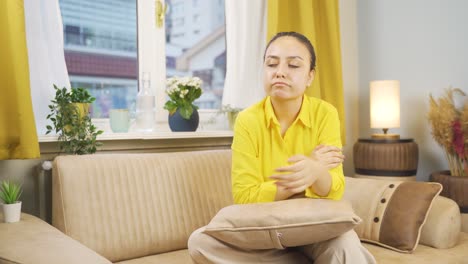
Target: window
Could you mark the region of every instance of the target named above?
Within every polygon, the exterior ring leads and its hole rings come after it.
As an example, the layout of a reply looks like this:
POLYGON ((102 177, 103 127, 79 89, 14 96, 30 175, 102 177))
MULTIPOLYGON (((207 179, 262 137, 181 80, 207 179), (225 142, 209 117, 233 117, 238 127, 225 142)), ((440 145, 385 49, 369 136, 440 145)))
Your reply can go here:
POLYGON ((214 0, 200 0, 196 1, 182 0, 171 0, 170 3, 177 8, 177 12, 169 12, 166 16, 166 34, 166 55, 166 74, 168 78, 175 75, 187 75, 200 77, 203 81, 203 94, 195 103, 202 109, 220 109, 226 70, 225 64, 226 60, 224 13, 224 1, 214 0), (193 23, 180 23, 178 20, 193 17, 193 23), (191 4, 200 8, 191 8, 191 4))
POLYGON ((86 87, 96 99, 91 108, 91 114, 93 118, 108 118, 109 108, 131 108, 137 93, 137 39, 136 0, 59 0, 64 28, 64 44, 65 58, 72 87, 86 87))
POLYGON ((159 120, 167 120, 167 112, 161 110, 166 98, 164 91, 166 78, 175 75, 181 76, 185 75, 198 76, 203 79, 204 94, 196 102, 201 109, 215 109, 220 108, 226 69, 226 59, 224 15, 224 1, 214 0, 165 0, 169 7, 165 17, 165 28, 155 27, 155 0, 59 0, 64 27, 64 40, 65 58, 72 87, 86 87, 96 99, 91 108, 92 118, 108 118, 109 108, 127 108, 134 109, 138 86, 138 75, 145 71, 151 73, 151 80, 157 100, 156 107, 164 114, 159 120), (218 17, 224 17, 221 22, 218 17))

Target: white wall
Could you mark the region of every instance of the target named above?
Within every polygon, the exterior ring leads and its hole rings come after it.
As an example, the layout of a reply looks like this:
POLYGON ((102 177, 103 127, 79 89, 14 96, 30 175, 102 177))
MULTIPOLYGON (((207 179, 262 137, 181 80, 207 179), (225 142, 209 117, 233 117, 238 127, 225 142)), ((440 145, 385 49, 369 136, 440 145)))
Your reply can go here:
MULTIPOLYGON (((465 13, 468 9, 468 1, 460 0, 443 1, 439 0, 383 0, 379 1, 369 0, 340 0, 340 10, 345 96, 345 104, 347 115, 347 136, 348 144, 345 149, 345 154, 352 151, 352 145, 357 139, 354 132, 358 129, 358 137, 368 137, 377 130, 370 129, 369 112, 369 81, 379 79, 396 79, 401 81, 401 128, 392 131, 400 134, 402 138, 414 138, 419 147, 419 155, 418 180, 427 180, 431 172, 448 168, 442 148, 438 146, 432 138, 426 115, 428 110, 429 93, 438 96, 443 93, 443 89, 449 86, 459 87, 468 93, 468 76, 466 72, 468 68, 468 29, 468 17, 465 13)), ((352 174, 352 160, 348 159, 345 163, 345 174, 352 174)))
POLYGON ((345 175, 353 175, 354 171, 352 151, 353 151, 353 145, 356 141, 359 135, 359 84, 359 66, 358 50, 357 33, 357 19, 356 0, 340 0, 340 23, 341 41, 342 59, 343 77, 344 95, 345 111, 346 133, 346 144, 343 148, 343 152, 345 156, 344 169, 345 175))

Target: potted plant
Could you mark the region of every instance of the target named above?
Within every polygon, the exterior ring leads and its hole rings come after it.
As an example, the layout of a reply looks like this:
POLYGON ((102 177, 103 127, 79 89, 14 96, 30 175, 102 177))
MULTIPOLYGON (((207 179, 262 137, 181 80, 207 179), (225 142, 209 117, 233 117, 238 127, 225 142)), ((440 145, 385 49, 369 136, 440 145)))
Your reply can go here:
POLYGON ((225 113, 227 115, 229 126, 231 130, 234 128, 235 121, 239 112, 242 111, 242 108, 240 108, 232 107, 231 105, 227 104, 228 105, 223 105, 220 111, 221 113, 225 113))
POLYGON ((14 183, 9 181, 2 181, 0 185, 0 199, 3 203, 3 214, 5 223, 11 223, 20 221, 21 209, 21 202, 19 199, 22 193, 22 189, 20 185, 14 183))
POLYGON ((468 102, 464 99, 465 94, 461 89, 455 88, 448 88, 442 97, 435 99, 430 94, 428 118, 431 128, 432 135, 436 142, 442 147, 448 162, 450 171, 439 171, 431 174, 431 180, 441 183, 444 187, 441 194, 456 201, 462 210, 468 212, 468 200, 464 197, 468 190, 468 165, 467 161, 468 155, 468 102))
POLYGON ((52 125, 47 125, 47 135, 53 131, 58 135, 59 146, 60 150, 68 154, 91 154, 96 152, 98 146, 102 146, 102 142, 97 142, 97 136, 103 133, 103 130, 98 130, 93 124, 89 114, 89 106, 96 99, 90 95, 88 91, 83 88, 72 88, 69 90, 65 87, 61 89, 54 85, 55 92, 55 97, 49 106, 50 112, 46 118, 52 121, 52 125))
POLYGON ((167 86, 166 93, 169 97, 169 100, 165 103, 164 108, 169 111, 168 122, 169 120, 169 125, 172 131, 196 131, 199 122, 198 107, 192 103, 201 96, 202 92, 201 86, 203 81, 197 77, 173 77, 167 79, 167 86))

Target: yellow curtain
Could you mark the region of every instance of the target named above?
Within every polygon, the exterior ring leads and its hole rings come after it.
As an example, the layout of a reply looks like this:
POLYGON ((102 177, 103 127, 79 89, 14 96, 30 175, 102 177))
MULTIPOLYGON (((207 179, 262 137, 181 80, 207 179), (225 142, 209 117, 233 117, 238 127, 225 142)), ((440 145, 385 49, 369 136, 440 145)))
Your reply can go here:
POLYGON ((31 101, 30 89, 29 72, 24 15, 24 5, 23 0, 1 0, 0 5, 0 82, 1 87, 0 104, 0 160, 9 159, 16 159, 37 158, 40 156, 39 147, 31 101))
POLYGON ((317 57, 317 65, 315 79, 310 87, 305 91, 308 95, 320 98, 334 105, 338 111, 341 123, 341 134, 343 145, 345 144, 345 123, 342 74, 339 20, 339 7, 338 0, 268 0, 268 22, 267 37, 269 41, 277 32, 284 31, 295 31, 307 36, 314 46, 317 57))

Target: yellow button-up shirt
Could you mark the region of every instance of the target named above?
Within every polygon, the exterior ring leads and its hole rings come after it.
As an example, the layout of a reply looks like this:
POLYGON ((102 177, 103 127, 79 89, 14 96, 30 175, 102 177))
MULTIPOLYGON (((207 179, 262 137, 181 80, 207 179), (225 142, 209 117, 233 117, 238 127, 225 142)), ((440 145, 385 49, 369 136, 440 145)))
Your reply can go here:
MULTIPOLYGON (((276 194, 277 188, 270 176, 277 173, 274 169, 289 165, 287 161, 290 157, 300 154, 309 156, 317 145, 331 145, 341 148, 340 125, 338 114, 335 108, 330 104, 320 99, 304 96, 301 109, 296 119, 281 137, 281 127, 276 117, 269 97, 239 113, 235 124, 232 148, 232 190, 235 203, 273 202, 276 194)), ((325 197, 318 196, 311 187, 305 190, 306 197, 319 198, 325 198, 337 200, 341 199, 345 187, 342 165, 328 171, 333 179, 329 194, 325 197)))

